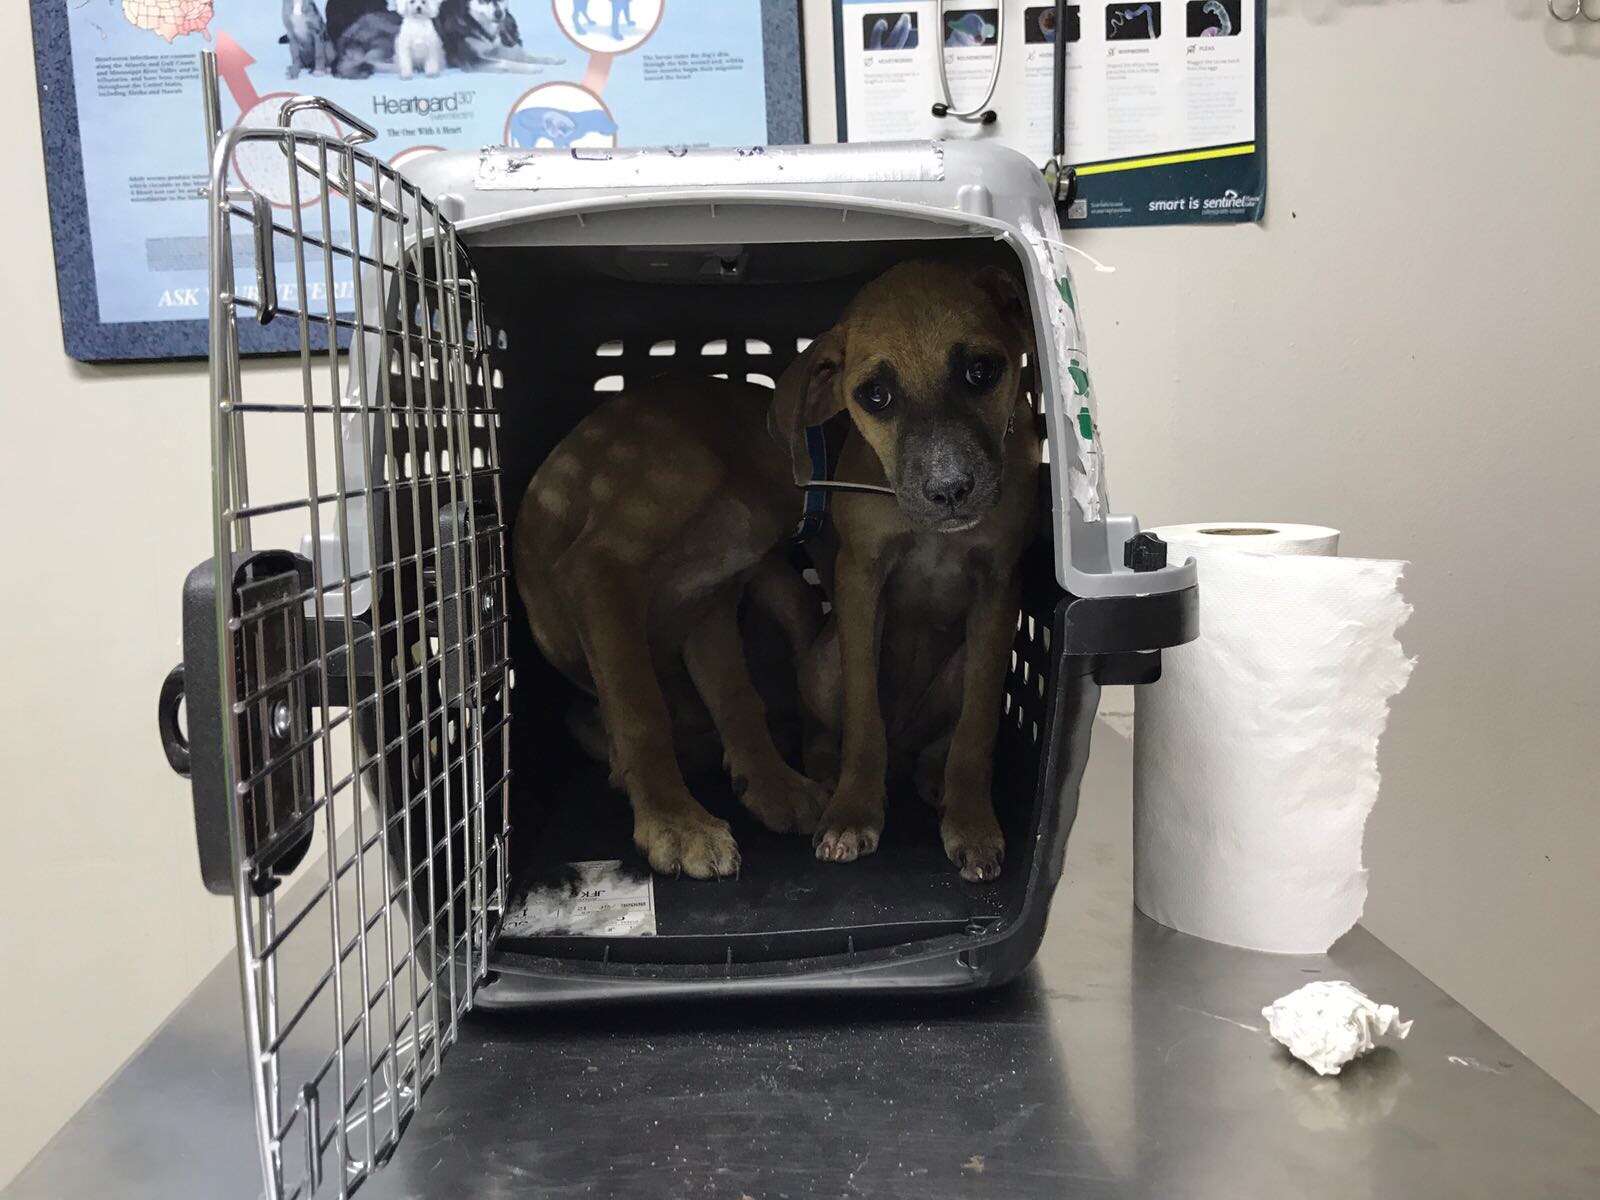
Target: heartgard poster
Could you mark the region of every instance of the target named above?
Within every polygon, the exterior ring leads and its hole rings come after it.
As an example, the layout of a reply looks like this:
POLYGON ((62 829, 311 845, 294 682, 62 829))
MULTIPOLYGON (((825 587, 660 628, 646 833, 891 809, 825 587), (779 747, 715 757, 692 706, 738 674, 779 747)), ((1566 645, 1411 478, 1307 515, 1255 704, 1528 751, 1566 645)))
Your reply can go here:
MULTIPOLYGON (((296 93, 322 95, 378 129, 369 151, 395 165, 441 150, 500 144, 557 148, 676 144, 754 144, 769 141, 762 0, 40 0, 34 14, 48 146, 56 154, 70 138, 51 137, 48 52, 70 47, 70 77, 82 178, 82 219, 56 222, 59 260, 64 239, 87 239, 93 279, 92 313, 71 310, 84 299, 62 282, 69 333, 74 317, 101 326, 129 327, 205 319, 208 301, 205 207, 199 196, 207 175, 198 52, 216 51, 222 83, 223 124, 275 125, 282 102, 296 93)), ((242 153, 235 176, 285 211, 291 200, 277 148, 259 142, 242 153)), ((344 133, 331 118, 312 112, 296 121, 301 127, 344 133)))

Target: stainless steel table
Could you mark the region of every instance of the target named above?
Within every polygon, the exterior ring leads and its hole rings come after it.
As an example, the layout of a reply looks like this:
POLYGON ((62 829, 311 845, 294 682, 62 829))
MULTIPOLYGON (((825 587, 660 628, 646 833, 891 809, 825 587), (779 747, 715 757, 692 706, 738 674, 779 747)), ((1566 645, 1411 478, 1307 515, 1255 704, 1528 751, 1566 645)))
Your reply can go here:
MULTIPOLYGON (((1283 958, 1220 947, 1168 931, 1139 916, 1129 903, 1129 746, 1101 725, 1049 934, 1037 963, 1018 985, 989 996, 939 1002, 754 1004, 653 1008, 516 1019, 473 1017, 393 1160, 363 1191, 365 1197, 467 1197, 504 1194, 614 1197, 949 1197, 1348 1198, 1600 1197, 1600 1117, 1360 927, 1322 958, 1283 958), (1409 1040, 1322 1080, 1276 1049, 1261 1029, 1260 1006, 1312 978, 1348 978, 1417 1021, 1409 1040)), ((8 1200, 246 1198, 260 1194, 232 960, 222 964, 4 1193, 8 1200)))

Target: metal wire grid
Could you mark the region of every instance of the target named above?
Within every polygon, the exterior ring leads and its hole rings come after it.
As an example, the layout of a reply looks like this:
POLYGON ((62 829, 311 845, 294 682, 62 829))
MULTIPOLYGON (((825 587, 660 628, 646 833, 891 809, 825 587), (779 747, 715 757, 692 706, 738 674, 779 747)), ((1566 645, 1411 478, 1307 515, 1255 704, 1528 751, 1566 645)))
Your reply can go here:
MULTIPOLYGON (((388 166, 343 139, 291 129, 235 129, 217 144, 211 180, 211 373, 217 612, 227 779, 242 989, 266 1192, 272 1200, 353 1191, 396 1146, 481 980, 506 894, 509 766, 506 578, 494 370, 474 273, 444 213, 388 166), (247 401, 237 342, 240 319, 293 321, 298 328, 301 404, 247 401), (297 424, 304 443, 304 487, 261 492, 270 471, 247 460, 246 427, 257 445, 268 422, 275 437, 297 424), (261 141, 282 150, 287 203, 276 206, 237 180, 237 148, 261 141), (296 544, 311 548, 297 575, 261 568, 236 590, 234 563, 263 543, 296 544), (315 836, 326 851, 316 878, 278 887, 315 836), (251 235, 255 288, 237 286, 234 234, 242 222, 251 235), (280 288, 274 260, 293 262, 293 284, 280 288)), ((284 126, 312 100, 285 106, 284 126)))

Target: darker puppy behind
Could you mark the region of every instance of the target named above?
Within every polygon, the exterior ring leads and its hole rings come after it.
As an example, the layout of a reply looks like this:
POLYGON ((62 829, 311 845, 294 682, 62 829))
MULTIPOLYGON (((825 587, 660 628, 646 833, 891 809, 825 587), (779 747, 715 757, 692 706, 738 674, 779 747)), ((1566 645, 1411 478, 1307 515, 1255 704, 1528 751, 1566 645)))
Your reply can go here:
POLYGON ((708 813, 690 793, 679 761, 705 725, 712 725, 742 805, 773 831, 809 835, 826 799, 824 791, 789 765, 774 743, 762 698, 749 673, 739 622, 740 605, 748 593, 788 631, 790 661, 804 653, 821 623, 820 607, 783 556, 774 552, 794 527, 800 506, 784 451, 768 432, 770 391, 748 383, 684 378, 656 380, 608 401, 579 423, 537 470, 519 509, 514 536, 515 579, 536 641, 546 659, 598 705, 600 726, 579 732, 579 742, 610 763, 613 783, 627 792, 634 812, 634 841, 656 871, 705 878, 735 874, 741 860, 728 824, 708 813))

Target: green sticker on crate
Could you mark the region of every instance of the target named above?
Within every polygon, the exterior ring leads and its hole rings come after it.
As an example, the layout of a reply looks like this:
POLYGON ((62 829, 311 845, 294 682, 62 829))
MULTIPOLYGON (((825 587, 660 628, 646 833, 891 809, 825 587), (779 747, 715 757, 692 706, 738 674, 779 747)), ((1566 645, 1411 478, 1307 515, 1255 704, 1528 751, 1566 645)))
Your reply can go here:
POLYGON ((1059 277, 1057 282, 1059 294, 1076 317, 1075 302, 1069 280, 1065 277, 1059 277))
POLYGON ((1085 406, 1078 411, 1078 423, 1079 431, 1083 439, 1087 441, 1092 441, 1094 432, 1091 411, 1085 406))
POLYGON ((1087 395, 1090 384, 1088 373, 1078 362, 1073 361, 1066 367, 1073 382, 1076 395, 1081 396, 1087 395))

